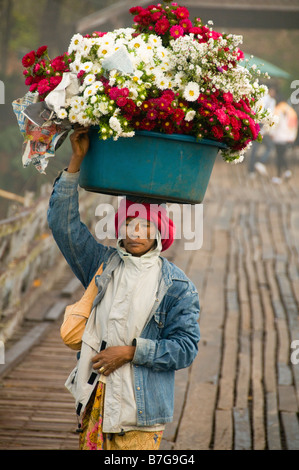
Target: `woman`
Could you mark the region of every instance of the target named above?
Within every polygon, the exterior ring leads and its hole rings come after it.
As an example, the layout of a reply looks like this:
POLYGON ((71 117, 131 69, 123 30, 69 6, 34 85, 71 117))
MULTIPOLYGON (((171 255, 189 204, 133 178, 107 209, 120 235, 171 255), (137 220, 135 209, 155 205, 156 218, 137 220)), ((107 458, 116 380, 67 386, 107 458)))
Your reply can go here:
POLYGON ((77 415, 81 422, 80 449, 99 449, 154 450, 159 448, 165 423, 172 421, 174 401, 174 371, 189 366, 197 355, 199 336, 198 318, 199 314, 198 294, 195 287, 182 271, 159 254, 172 244, 174 227, 166 212, 151 210, 153 205, 139 204, 139 212, 130 212, 134 207, 131 201, 122 201, 115 219, 116 233, 118 237, 117 248, 107 247, 97 242, 80 220, 77 190, 80 166, 89 146, 88 129, 79 128, 70 136, 73 153, 68 167, 55 181, 48 212, 49 225, 60 249, 76 275, 86 288, 103 262, 103 274, 95 277, 98 293, 84 331, 79 361, 66 384, 75 397, 77 415))

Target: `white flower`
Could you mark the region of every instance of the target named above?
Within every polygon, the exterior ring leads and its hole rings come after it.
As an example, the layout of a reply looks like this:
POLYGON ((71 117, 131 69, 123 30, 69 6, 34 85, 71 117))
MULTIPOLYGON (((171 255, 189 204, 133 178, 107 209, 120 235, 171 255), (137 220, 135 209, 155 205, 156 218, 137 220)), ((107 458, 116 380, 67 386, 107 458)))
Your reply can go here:
POLYGON ((140 36, 139 36, 135 38, 134 38, 130 41, 128 45, 130 49, 136 50, 140 49, 138 48, 144 49, 146 45, 144 41, 142 40, 140 36))
POLYGON ((196 112, 193 110, 191 110, 187 112, 185 116, 185 120, 188 121, 188 122, 193 120, 195 116, 196 112))
POLYGON ((71 72, 77 73, 78 74, 80 72, 82 64, 80 60, 75 60, 74 62, 70 63, 70 68, 71 72))
POLYGON ((77 33, 72 37, 70 45, 68 49, 68 52, 71 53, 80 49, 82 45, 83 36, 81 34, 77 33))
POLYGON ((108 103, 106 102, 100 102, 98 106, 99 111, 103 114, 105 115, 108 114, 108 103))
POLYGON ((158 73, 155 77, 155 83, 157 87, 161 90, 167 89, 169 85, 169 80, 165 77, 163 73, 159 73, 158 71, 158 73))
POLYGON ((95 82, 95 78, 96 78, 94 74, 89 74, 85 76, 84 80, 84 84, 86 85, 90 85, 94 83, 95 82))
POLYGON ((153 35, 149 35, 148 39, 148 43, 152 45, 152 46, 161 47, 162 45, 162 40, 159 36, 153 35))
POLYGON ((101 74, 103 71, 100 64, 98 63, 94 63, 92 68, 91 72, 95 75, 101 74))
POLYGON ((70 111, 68 117, 69 121, 72 123, 76 123, 77 121, 77 113, 70 111))
POLYGON ((80 112, 77 116, 77 122, 82 125, 85 126, 89 125, 90 124, 90 120, 88 116, 83 112, 85 111, 80 112))
POLYGON ((93 89, 94 93, 97 93, 99 91, 103 91, 104 88, 102 82, 98 81, 96 81, 92 84, 91 88, 93 89))
POLYGON ((91 72, 91 71, 93 67, 93 62, 89 61, 85 62, 83 62, 81 66, 81 70, 84 70, 86 72, 91 72))
POLYGON ((60 119, 64 119, 68 117, 68 113, 67 112, 64 108, 60 108, 58 112, 57 113, 58 118, 60 119))
POLYGON ((82 56, 85 57, 87 57, 93 44, 91 43, 90 39, 88 39, 84 38, 82 44, 80 51, 82 56))
POLYGON ((109 120, 109 124, 111 128, 112 129, 119 134, 122 130, 122 129, 121 125, 119 121, 116 117, 112 116, 109 120))
POLYGON ((107 44, 104 44, 100 46, 97 52, 97 54, 99 58, 103 58, 110 54, 112 51, 113 53, 112 46, 108 41, 107 44))
POLYGON ((85 90, 84 91, 83 96, 86 98, 88 98, 92 96, 96 93, 96 91, 93 87, 92 84, 91 86, 87 86, 85 90))
POLYGON ((188 101, 196 101, 198 97, 200 92, 199 90, 199 86, 197 83, 193 82, 189 82, 187 86, 186 86, 183 94, 184 98, 188 101))
POLYGON ((135 135, 135 131, 132 131, 128 132, 121 132, 120 136, 123 137, 130 138, 134 136, 135 135))

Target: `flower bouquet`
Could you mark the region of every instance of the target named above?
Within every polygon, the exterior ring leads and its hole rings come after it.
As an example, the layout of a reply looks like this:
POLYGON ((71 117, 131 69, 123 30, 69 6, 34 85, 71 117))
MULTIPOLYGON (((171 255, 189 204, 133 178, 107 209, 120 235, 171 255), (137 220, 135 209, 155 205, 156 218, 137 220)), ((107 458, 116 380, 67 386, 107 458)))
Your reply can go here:
POLYGON ((220 143, 222 155, 226 161, 240 162, 252 141, 261 140, 260 125, 273 125, 272 115, 262 106, 262 99, 267 92, 267 87, 259 83, 260 73, 255 66, 244 66, 239 63, 245 58, 239 47, 243 37, 214 31, 212 20, 205 25, 199 17, 191 22, 188 9, 175 3, 165 2, 143 8, 139 6, 129 9, 134 17, 134 27, 117 29, 110 32, 95 32, 89 35, 75 34, 72 38, 67 52, 52 60, 48 59, 46 46, 36 52, 32 51, 23 58, 25 80, 31 92, 38 94, 38 101, 45 101, 58 120, 85 126, 97 126, 98 138, 102 140, 117 140, 121 137, 132 137, 139 131, 152 131, 169 135, 176 134, 191 136, 198 141, 208 139, 220 143), (60 83, 67 74, 69 79, 65 88, 60 83), (75 85, 75 92, 67 93, 71 84, 75 85), (62 92, 59 100, 55 91, 60 88, 62 92))

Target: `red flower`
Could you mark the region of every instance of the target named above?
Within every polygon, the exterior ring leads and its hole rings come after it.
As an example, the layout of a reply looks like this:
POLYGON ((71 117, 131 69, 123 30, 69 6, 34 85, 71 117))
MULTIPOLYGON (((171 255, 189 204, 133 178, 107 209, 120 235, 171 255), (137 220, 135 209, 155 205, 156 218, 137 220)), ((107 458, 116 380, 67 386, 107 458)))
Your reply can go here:
POLYGON ((165 90, 164 90, 162 94, 161 98, 165 99, 169 104, 175 99, 175 95, 173 91, 169 89, 165 90))
POLYGON ((174 11, 173 11, 175 15, 176 15, 178 19, 184 19, 189 18, 189 10, 185 7, 179 7, 174 11))
POLYGON ((185 115, 184 111, 181 109, 178 108, 172 113, 172 117, 176 124, 179 126, 185 115))
POLYGON ((213 126, 212 128, 212 132, 215 138, 215 139, 220 140, 223 136, 223 131, 221 127, 219 126, 213 126))
POLYGON ((28 67, 32 66, 35 62, 36 56, 34 51, 31 51, 24 56, 22 60, 22 63, 24 67, 28 67))
POLYGON ((183 120, 181 124, 180 123, 180 127, 181 133, 190 133, 191 129, 192 131, 193 126, 193 122, 190 122, 183 120))
POLYGON ((146 130, 152 130, 155 126, 155 122, 152 120, 145 118, 141 121, 140 126, 140 128, 146 130))
POLYGON ((36 52, 36 56, 39 57, 43 56, 47 50, 48 46, 42 46, 38 48, 36 52))
POLYGON ((32 85, 33 81, 33 77, 32 76, 28 76, 25 80, 25 85, 29 86, 32 85))
POLYGON ((129 99, 127 99, 126 106, 125 104, 124 111, 130 115, 133 115, 136 110, 136 105, 133 100, 129 99))
POLYGON ((134 7, 133 7, 129 9, 129 12, 132 14, 140 13, 143 9, 142 7, 138 6, 134 7))
POLYGON ((170 24, 167 18, 165 17, 161 18, 163 19, 158 20, 155 26, 155 32, 158 34, 164 35, 168 30, 170 26, 170 24))
POLYGON ((125 96, 120 96, 116 101, 117 106, 122 107, 124 107, 127 103, 127 98, 123 97, 125 96))
POLYGON ((157 118, 158 114, 156 110, 154 109, 150 109, 147 114, 146 117, 151 120, 155 120, 157 118))
POLYGON ((163 97, 162 97, 157 100, 158 109, 159 108, 161 110, 166 110, 169 106, 169 101, 163 97))
POLYGON ((174 129, 173 124, 170 119, 166 119, 168 120, 163 121, 162 126, 163 130, 167 133, 170 134, 174 133, 174 129))

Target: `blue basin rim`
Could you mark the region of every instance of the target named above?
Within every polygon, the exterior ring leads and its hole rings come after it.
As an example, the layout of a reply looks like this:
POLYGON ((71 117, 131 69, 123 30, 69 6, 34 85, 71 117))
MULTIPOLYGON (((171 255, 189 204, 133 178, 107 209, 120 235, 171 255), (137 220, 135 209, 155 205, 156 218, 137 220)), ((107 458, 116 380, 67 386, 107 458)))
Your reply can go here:
MULTIPOLYGON (((196 137, 189 135, 172 133, 174 134, 169 134, 144 130, 139 131, 135 131, 135 135, 138 136, 138 135, 146 137, 151 137, 165 139, 174 140, 178 140, 193 143, 195 143, 217 147, 220 149, 227 149, 228 147, 226 144, 215 140, 207 139, 197 139, 196 137)), ((98 131, 98 126, 91 126, 91 131, 98 131)))

